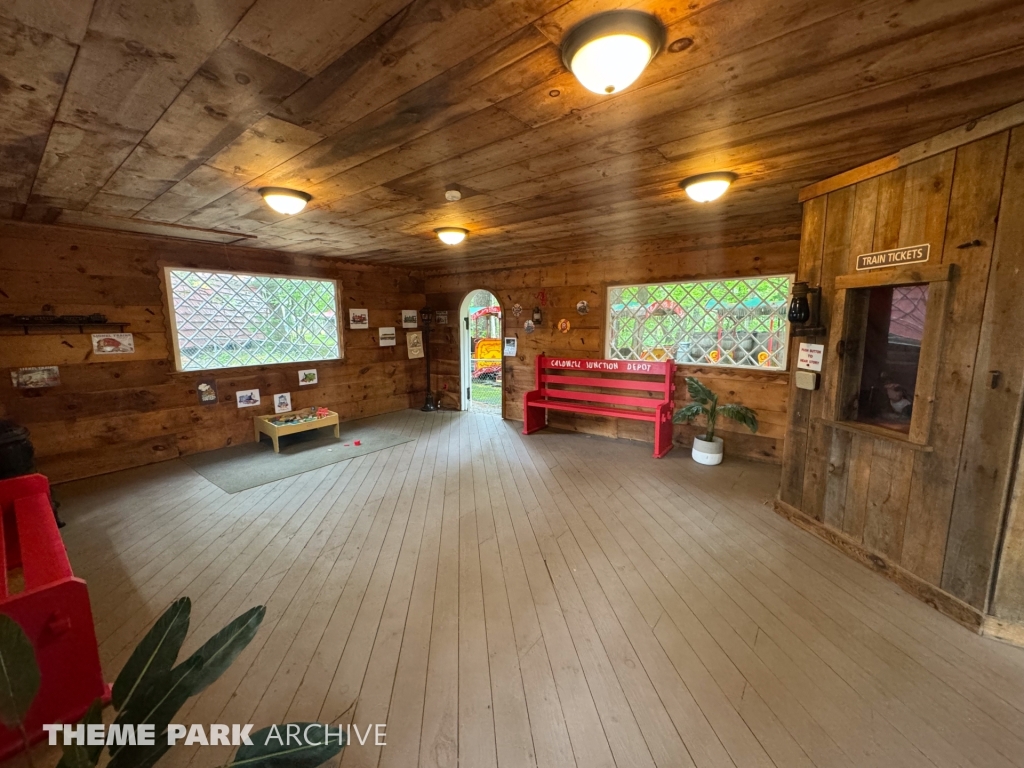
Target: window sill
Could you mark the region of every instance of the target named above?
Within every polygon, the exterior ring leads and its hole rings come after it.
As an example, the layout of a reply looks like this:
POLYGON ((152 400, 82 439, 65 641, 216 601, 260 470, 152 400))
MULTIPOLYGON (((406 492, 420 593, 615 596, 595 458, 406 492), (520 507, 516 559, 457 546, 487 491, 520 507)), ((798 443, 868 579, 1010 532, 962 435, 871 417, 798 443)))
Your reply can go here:
POLYGON ((343 364, 347 362, 344 356, 335 359, 298 362, 271 363, 252 366, 220 368, 182 371, 173 369, 167 372, 171 376, 193 376, 222 378, 252 376, 260 373, 276 371, 289 366, 298 369, 314 368, 322 364, 343 364))
POLYGON ((709 365, 700 363, 684 363, 676 362, 676 374, 692 375, 723 376, 731 373, 749 377, 764 378, 775 378, 788 377, 790 373, 789 369, 767 369, 762 367, 746 366, 709 365))
POLYGON ((820 418, 814 420, 829 427, 856 434, 869 437, 888 440, 902 447, 923 452, 934 452, 933 446, 912 441, 901 433, 882 427, 852 422, 836 421, 820 418))

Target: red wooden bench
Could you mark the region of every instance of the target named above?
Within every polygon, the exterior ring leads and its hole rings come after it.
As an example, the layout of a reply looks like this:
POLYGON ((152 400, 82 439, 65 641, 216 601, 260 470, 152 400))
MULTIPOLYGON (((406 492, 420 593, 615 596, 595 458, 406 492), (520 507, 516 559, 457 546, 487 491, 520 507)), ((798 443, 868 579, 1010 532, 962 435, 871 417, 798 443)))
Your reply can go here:
MULTIPOLYGON (((24 729, 31 743, 43 736, 43 723, 75 723, 97 698, 106 704, 110 697, 110 688, 103 680, 87 586, 82 579, 74 577, 54 516, 50 500, 49 484, 43 475, 33 474, 0 481, 0 610, 20 625, 32 643, 41 677, 38 693, 25 718, 24 729), (9 571, 21 570, 20 591, 12 591, 9 571)), ((0 724, 0 761, 23 749, 22 733, 0 724)))
POLYGON ((674 398, 674 361, 660 362, 555 358, 541 355, 536 359, 536 389, 524 395, 524 434, 530 434, 544 428, 547 422, 546 411, 552 410, 653 422, 655 433, 654 457, 661 458, 672 448, 674 398), (633 378, 622 378, 623 373, 633 378), (602 392, 597 389, 618 391, 602 392))

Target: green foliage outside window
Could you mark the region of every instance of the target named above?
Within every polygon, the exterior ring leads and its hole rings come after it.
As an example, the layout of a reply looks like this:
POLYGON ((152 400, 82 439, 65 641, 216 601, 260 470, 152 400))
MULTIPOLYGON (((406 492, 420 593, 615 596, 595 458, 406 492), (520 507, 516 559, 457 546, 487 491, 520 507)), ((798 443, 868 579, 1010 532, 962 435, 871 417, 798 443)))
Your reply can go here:
POLYGON ((631 360, 672 360, 684 364, 753 367, 780 370, 786 366, 787 334, 786 313, 791 282, 790 276, 737 279, 613 287, 609 289, 608 330, 608 358, 631 360))
POLYGON ((328 280, 259 276, 230 273, 216 273, 170 269, 169 280, 181 370, 197 370, 333 359, 340 357, 340 345, 335 282, 328 280))

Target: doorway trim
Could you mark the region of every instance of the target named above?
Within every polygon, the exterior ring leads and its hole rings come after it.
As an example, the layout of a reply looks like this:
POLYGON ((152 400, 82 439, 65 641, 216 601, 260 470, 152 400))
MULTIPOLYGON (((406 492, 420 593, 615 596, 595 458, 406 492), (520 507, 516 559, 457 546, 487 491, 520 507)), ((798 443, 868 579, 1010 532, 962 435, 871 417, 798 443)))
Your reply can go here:
MULTIPOLYGON (((459 328, 460 410, 466 411, 470 410, 470 403, 469 390, 471 383, 471 336, 469 332, 469 318, 470 298, 472 294, 478 291, 486 291, 494 298, 500 310, 499 341, 503 342, 503 338, 505 330, 505 310, 500 301, 498 292, 486 287, 478 287, 467 290, 460 304, 459 317, 459 328)), ((505 400, 504 396, 505 370, 504 355, 500 359, 502 372, 501 381, 501 418, 505 419, 505 400)))

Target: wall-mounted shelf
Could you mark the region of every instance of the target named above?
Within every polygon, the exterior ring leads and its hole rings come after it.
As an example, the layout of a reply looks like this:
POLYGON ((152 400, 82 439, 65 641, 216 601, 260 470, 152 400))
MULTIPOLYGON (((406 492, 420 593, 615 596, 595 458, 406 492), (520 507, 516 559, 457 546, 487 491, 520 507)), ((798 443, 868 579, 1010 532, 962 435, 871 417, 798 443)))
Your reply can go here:
POLYGON ((107 323, 84 323, 80 324, 68 323, 39 323, 17 324, 0 324, 0 335, 54 335, 87 334, 109 332, 123 332, 129 327, 130 323, 105 322, 107 323))

